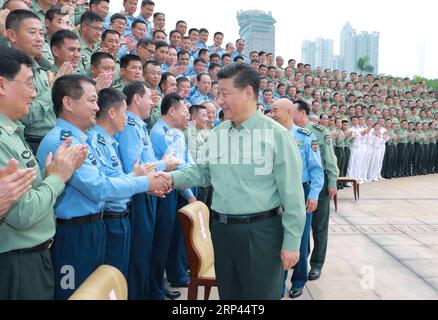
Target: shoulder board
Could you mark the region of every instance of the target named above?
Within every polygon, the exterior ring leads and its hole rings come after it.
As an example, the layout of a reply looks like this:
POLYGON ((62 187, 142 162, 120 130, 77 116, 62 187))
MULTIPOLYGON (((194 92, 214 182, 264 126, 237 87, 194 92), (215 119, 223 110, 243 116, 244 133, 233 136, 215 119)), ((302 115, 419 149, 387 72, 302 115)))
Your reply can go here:
POLYGON ((131 117, 128 117, 128 119, 127 124, 133 126, 135 126, 136 122, 135 124, 135 119, 131 117))
POLYGON ((326 128, 318 124, 313 124, 313 127, 318 130, 322 132, 325 131, 326 128))
POLYGON ((63 141, 72 136, 72 132, 70 131, 65 130, 61 130, 60 135, 60 139, 63 141))
POLYGON ((105 139, 102 135, 98 134, 98 143, 103 144, 101 145, 106 145, 105 139))
POLYGON ((299 128, 297 131, 302 134, 308 136, 312 135, 311 134, 311 132, 307 129, 303 128, 299 128))

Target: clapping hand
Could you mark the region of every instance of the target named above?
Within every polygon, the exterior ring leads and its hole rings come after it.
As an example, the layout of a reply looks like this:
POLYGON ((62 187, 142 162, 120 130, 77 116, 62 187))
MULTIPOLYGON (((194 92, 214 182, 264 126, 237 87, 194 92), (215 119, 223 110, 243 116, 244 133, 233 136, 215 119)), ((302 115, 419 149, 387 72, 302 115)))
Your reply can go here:
POLYGON ((163 158, 163 159, 165 163, 167 173, 168 172, 175 170, 178 166, 182 164, 182 161, 181 161, 177 159, 173 156, 169 154, 163 158))
POLYGON ((147 176, 152 173, 157 169, 157 163, 147 163, 139 166, 140 160, 137 160, 132 171, 133 172, 135 176, 147 176))

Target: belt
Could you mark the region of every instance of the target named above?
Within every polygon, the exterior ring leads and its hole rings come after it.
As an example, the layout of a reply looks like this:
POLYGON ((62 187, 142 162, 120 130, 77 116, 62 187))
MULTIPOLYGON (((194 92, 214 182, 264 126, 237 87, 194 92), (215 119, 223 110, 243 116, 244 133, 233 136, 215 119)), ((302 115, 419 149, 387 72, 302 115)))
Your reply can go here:
POLYGON ((218 221, 222 224, 248 224, 269 219, 276 217, 282 213, 282 207, 278 207, 267 211, 254 214, 242 215, 231 215, 221 214, 212 210, 212 215, 214 219, 218 221))
POLYGON ((49 239, 43 243, 34 247, 30 248, 14 250, 12 250, 6 253, 20 254, 24 253, 28 253, 41 252, 51 248, 51 247, 53 243, 53 239, 49 239))
POLYGON ((26 135, 25 138, 25 139, 27 142, 36 143, 41 143, 41 142, 44 137, 30 135, 26 135))
POLYGON ((105 211, 103 217, 104 221, 106 219, 121 219, 129 216, 130 211, 128 208, 126 211, 122 212, 115 212, 105 211))
POLYGON ((58 224, 70 225, 73 224, 84 224, 103 220, 103 212, 99 212, 99 213, 86 216, 71 218, 73 219, 58 219, 56 220, 58 224))

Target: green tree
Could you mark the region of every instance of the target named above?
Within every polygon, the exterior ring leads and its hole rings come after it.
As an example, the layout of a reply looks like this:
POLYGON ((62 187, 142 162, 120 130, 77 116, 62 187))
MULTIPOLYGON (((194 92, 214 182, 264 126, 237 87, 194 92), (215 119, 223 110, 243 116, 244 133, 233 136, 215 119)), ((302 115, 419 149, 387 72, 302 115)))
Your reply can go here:
POLYGON ((357 67, 360 71, 361 76, 363 73, 363 71, 370 73, 371 73, 374 71, 374 67, 369 64, 370 60, 371 59, 368 56, 360 57, 357 63, 357 67))

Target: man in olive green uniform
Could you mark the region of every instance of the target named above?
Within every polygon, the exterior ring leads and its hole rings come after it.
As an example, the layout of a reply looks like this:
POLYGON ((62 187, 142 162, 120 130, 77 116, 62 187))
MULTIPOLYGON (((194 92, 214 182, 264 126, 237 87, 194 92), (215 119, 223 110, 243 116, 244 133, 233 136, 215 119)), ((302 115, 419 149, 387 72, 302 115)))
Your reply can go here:
POLYGON ((91 57, 93 53, 98 51, 100 41, 103 30, 103 20, 100 16, 95 13, 87 11, 83 14, 81 18, 80 30, 79 35, 79 39, 81 46, 81 67, 85 70, 89 70, 90 65, 91 61, 91 57))
POLYGON ((11 158, 18 159, 20 169, 33 168, 35 172, 32 188, 19 199, 17 203, 7 211, 0 222, 0 300, 9 299, 53 299, 54 291, 54 277, 50 254, 51 240, 55 232, 55 221, 53 207, 57 198, 64 191, 64 183, 68 180, 76 166, 80 166, 85 158, 85 150, 81 147, 67 148, 67 142, 55 156, 55 161, 50 154, 46 162, 46 173, 41 172, 39 165, 28 145, 24 140, 23 127, 17 120, 29 113, 29 107, 35 95, 35 90, 32 81, 32 59, 17 49, 1 47, 0 52, 0 167, 5 167, 11 158))
POLYGON ((405 170, 407 159, 408 153, 407 148, 408 150, 408 138, 407 121, 402 119, 400 127, 397 132, 400 138, 397 148, 397 169, 396 171, 397 177, 405 177, 407 176, 407 172, 405 170))
POLYGON ((36 96, 32 103, 29 114, 28 114, 20 120, 25 127, 24 135, 26 139, 35 154, 42 139, 54 126, 56 119, 52 106, 51 91, 47 70, 43 68, 34 60, 36 56, 40 55, 43 42, 43 29, 40 20, 36 14, 27 10, 15 10, 10 13, 6 20, 6 27, 7 35, 12 47, 19 49, 28 55, 33 59, 32 71, 33 71, 36 96), (27 30, 35 30, 31 34, 27 30))
POLYGON ((415 127, 413 123, 414 122, 409 122, 408 125, 408 146, 406 166, 405 172, 406 172, 408 176, 412 176, 413 174, 413 169, 415 153, 414 147, 415 143, 415 133, 414 129, 415 127))
POLYGON ((339 175, 339 171, 337 165, 337 160, 334 151, 331 138, 328 130, 320 125, 314 124, 309 121, 309 116, 306 112, 306 102, 302 101, 297 101, 298 112, 295 113, 294 122, 299 126, 310 130, 318 139, 321 156, 325 177, 324 187, 319 196, 318 207, 314 214, 312 224, 312 228, 314 243, 314 247, 310 261, 311 269, 309 273, 309 280, 315 280, 319 278, 325 261, 327 247, 330 207, 330 200, 337 194, 337 180, 339 175))
POLYGON ((183 188, 212 185, 214 189, 212 207, 212 236, 215 258, 215 268, 220 298, 227 300, 279 300, 283 271, 291 268, 298 262, 301 237, 304 229, 305 217, 304 194, 301 182, 301 160, 297 145, 290 137, 290 133, 279 124, 257 112, 257 100, 259 88, 259 75, 249 64, 235 63, 226 66, 218 73, 220 93, 218 103, 222 108, 228 121, 224 122, 213 130, 205 147, 205 156, 202 162, 187 168, 183 171, 173 172, 170 177, 175 188, 183 188), (250 140, 254 143, 244 143, 250 140))

